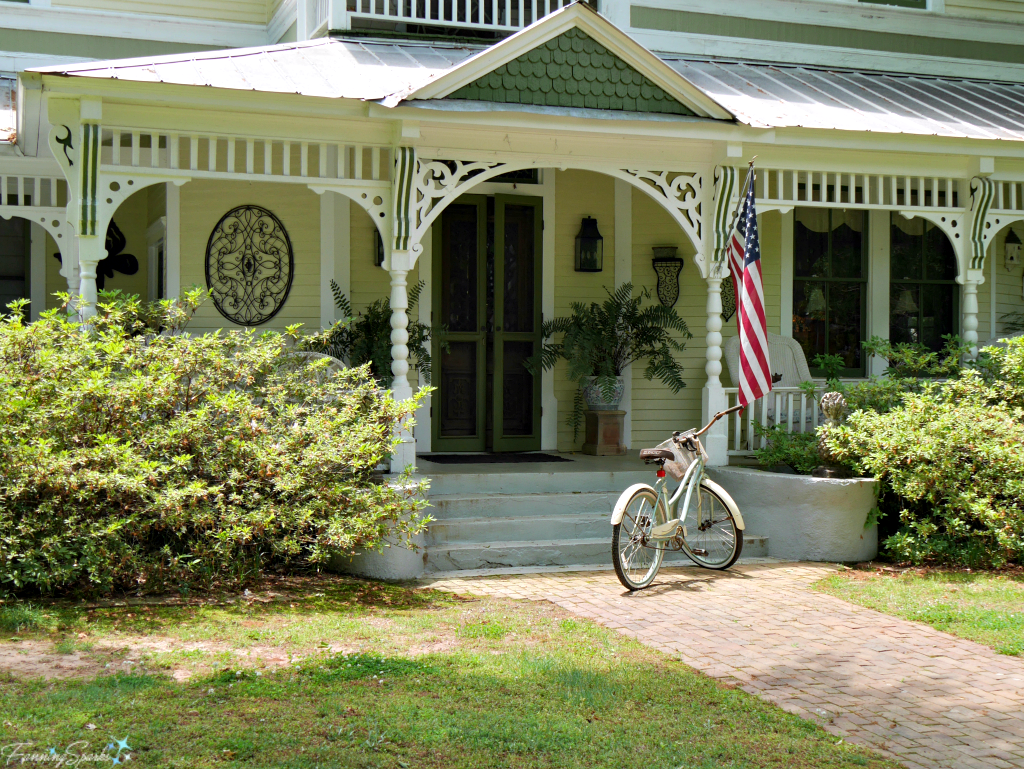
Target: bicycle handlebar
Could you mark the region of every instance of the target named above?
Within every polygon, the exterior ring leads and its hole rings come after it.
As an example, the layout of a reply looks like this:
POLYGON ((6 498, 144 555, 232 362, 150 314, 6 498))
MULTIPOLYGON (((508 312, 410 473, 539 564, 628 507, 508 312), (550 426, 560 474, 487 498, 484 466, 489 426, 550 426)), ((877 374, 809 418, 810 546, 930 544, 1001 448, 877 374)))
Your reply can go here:
POLYGON ((694 434, 693 437, 699 437, 709 430, 718 420, 727 415, 743 409, 745 407, 741 404, 717 413, 708 424, 704 426, 701 430, 694 434))

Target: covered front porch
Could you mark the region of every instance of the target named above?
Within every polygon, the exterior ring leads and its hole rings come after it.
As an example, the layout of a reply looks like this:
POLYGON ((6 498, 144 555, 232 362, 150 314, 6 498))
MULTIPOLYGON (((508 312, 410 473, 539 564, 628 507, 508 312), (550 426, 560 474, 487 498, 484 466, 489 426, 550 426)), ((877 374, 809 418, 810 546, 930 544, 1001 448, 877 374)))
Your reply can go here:
MULTIPOLYGON (((250 327, 281 330, 300 322, 307 332, 330 326, 339 315, 332 283, 358 313, 386 296, 390 301, 392 390, 407 398, 421 382, 409 356, 409 321, 455 330, 475 300, 471 331, 495 349, 495 287, 487 281, 501 234, 485 234, 511 206, 532 211, 531 280, 516 284, 533 298, 530 335, 543 320, 564 315, 573 301, 597 301, 625 282, 658 295, 652 248, 674 246, 683 261, 675 307, 693 334, 681 356, 686 387, 677 395, 633 369, 625 375, 623 444, 633 450, 662 441, 669 432, 703 423, 734 398, 726 354, 733 331, 724 250, 749 157, 757 155, 757 198, 769 333, 797 341, 807 364, 819 353, 841 356, 848 378, 883 373, 884 361, 866 359, 859 344, 870 337, 945 328, 979 346, 1004 334, 1006 315, 1022 309, 1021 268, 1004 245, 1010 230, 1024 218, 1024 166, 1011 128, 941 115, 942 93, 911 110, 871 96, 893 84, 859 74, 862 93, 845 101, 833 92, 849 74, 658 58, 583 6, 572 6, 485 50, 446 44, 325 40, 279 47, 272 55, 296 82, 321 82, 324 66, 351 75, 297 94, 287 92, 262 68, 270 54, 254 51, 55 68, 25 75, 37 96, 37 136, 52 155, 2 173, 7 194, 0 213, 33 221, 33 272, 81 297, 82 318, 94 312, 99 274, 110 271, 105 284, 155 298, 176 296, 191 285, 211 287, 210 252, 218 229, 241 209, 270 212, 291 252, 288 273, 268 295, 269 309, 246 317, 210 301, 193 321, 194 331, 250 327), (450 223, 473 208, 477 230, 473 288, 457 297, 450 223), (584 218, 595 218, 605 242, 601 271, 576 271, 573 244, 584 218), (770 118, 781 96, 752 97, 783 74, 821 107, 770 118), (114 222, 140 265, 131 280, 111 267, 107 238, 114 222), (892 265, 910 248, 938 272, 895 274, 892 265), (925 295, 950 297, 946 307, 925 309, 925 295), (835 275, 842 248, 857 257, 835 275), (410 289, 422 282, 418 305, 409 310, 410 289), (597 86, 617 78, 610 97, 597 86), (391 62, 414 61, 413 73, 391 62)), ((461 424, 464 446, 444 431, 442 410, 458 399, 455 354, 435 351, 435 392, 405 435, 393 465, 417 465, 417 454, 503 449, 493 436, 509 402, 494 392, 521 389, 517 413, 531 418, 515 449, 573 452, 582 441, 566 423, 576 388, 560 366, 531 379, 484 362, 476 352, 472 425, 461 424)), ((817 414, 790 381, 780 381, 771 405, 712 431, 707 442, 713 466, 757 448, 751 419, 782 421, 794 429, 813 429, 817 414)))

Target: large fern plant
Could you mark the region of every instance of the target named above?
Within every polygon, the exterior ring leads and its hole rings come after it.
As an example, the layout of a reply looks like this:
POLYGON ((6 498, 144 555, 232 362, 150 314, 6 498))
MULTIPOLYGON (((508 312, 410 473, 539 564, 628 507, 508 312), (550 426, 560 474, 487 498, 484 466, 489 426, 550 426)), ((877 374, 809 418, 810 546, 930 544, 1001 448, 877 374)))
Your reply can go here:
MULTIPOLYGON (((385 388, 390 387, 393 379, 391 368, 391 307, 388 297, 373 301, 362 313, 354 314, 349 300, 341 291, 336 282, 332 280, 331 287, 336 305, 342 317, 326 330, 307 339, 304 346, 309 350, 328 354, 354 367, 369 363, 371 374, 385 388)), ((418 321, 410 320, 408 324, 410 363, 417 369, 422 383, 429 386, 431 380, 430 327, 418 321)), ((424 284, 422 280, 409 290, 409 313, 417 304, 424 284)))
MULTIPOLYGON (((672 353, 685 350, 683 339, 693 338, 685 322, 673 308, 656 303, 643 306, 652 294, 646 287, 635 294, 632 283, 625 283, 613 291, 605 288, 608 298, 601 303, 573 302, 570 315, 543 322, 542 331, 545 340, 540 353, 527 361, 527 368, 536 375, 542 370, 553 368, 561 358, 567 361, 569 379, 579 384, 584 377, 596 377, 596 383, 606 398, 613 398, 618 378, 629 364, 647 361, 643 376, 649 380, 659 379, 675 394, 685 386, 682 367, 672 353)), ((583 420, 583 396, 581 386, 576 392, 573 409, 567 420, 577 436, 583 420)))

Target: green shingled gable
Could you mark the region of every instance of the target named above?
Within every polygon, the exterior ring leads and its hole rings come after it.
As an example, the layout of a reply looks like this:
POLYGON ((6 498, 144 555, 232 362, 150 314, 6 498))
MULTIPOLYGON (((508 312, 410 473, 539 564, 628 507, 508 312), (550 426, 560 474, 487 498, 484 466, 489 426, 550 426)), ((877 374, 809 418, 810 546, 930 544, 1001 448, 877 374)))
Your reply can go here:
POLYGON ((572 29, 450 94, 448 98, 503 103, 540 105, 680 115, 694 115, 692 111, 631 66, 580 30, 572 29))

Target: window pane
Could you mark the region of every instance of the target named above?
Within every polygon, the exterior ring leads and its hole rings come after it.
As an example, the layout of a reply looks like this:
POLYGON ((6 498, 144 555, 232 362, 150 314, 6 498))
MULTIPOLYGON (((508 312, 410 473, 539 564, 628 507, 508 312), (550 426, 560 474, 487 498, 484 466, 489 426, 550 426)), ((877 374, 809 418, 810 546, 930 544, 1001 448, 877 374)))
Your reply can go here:
POLYGON ((794 270, 797 277, 827 277, 828 227, 828 211, 823 209, 815 209, 797 208, 794 226, 795 241, 794 246, 794 270))
POLYGON ((863 283, 831 282, 828 286, 828 312, 829 320, 828 343, 828 353, 842 356, 846 369, 860 369, 862 355, 861 340, 863 283))
POLYGON ((925 242, 925 279, 930 280, 955 280, 957 275, 957 267, 955 254, 952 245, 944 232, 933 224, 928 223, 926 227, 925 242))
POLYGON ((864 225, 865 215, 863 211, 845 211, 837 210, 832 212, 832 243, 831 278, 862 278, 863 266, 864 225))
POLYGON ((922 307, 921 330, 921 342, 932 351, 940 351, 944 343, 943 335, 953 334, 955 330, 954 298, 957 287, 953 284, 927 284, 921 287, 922 307))
POLYGON ((923 221, 919 218, 908 220, 897 213, 892 213, 890 232, 890 277, 894 280, 918 280, 923 278, 923 221))
POLYGON ((812 361, 815 355, 826 353, 826 286, 825 282, 809 281, 794 281, 794 300, 793 335, 803 349, 808 362, 812 361))
POLYGON ((919 321, 921 300, 920 293, 920 286, 912 284, 894 283, 890 285, 890 342, 895 343, 918 343, 920 339, 919 321))

